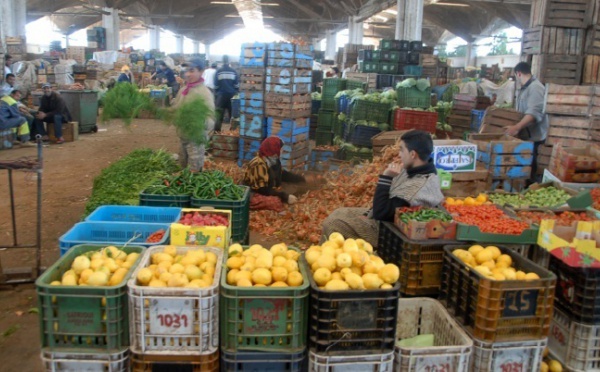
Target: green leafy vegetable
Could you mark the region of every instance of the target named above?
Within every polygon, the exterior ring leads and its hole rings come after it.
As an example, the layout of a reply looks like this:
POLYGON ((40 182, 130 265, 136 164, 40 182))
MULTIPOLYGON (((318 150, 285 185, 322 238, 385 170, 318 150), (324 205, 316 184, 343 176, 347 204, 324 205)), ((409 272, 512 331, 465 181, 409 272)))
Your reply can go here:
POLYGON ((110 90, 103 96, 102 101, 103 109, 101 119, 104 123, 114 119, 123 119, 126 126, 130 125, 133 119, 137 117, 141 110, 147 110, 156 113, 157 108, 153 100, 147 95, 140 92, 134 84, 120 83, 110 90))
POLYGON ((182 138, 199 145, 208 144, 208 140, 206 130, 206 119, 210 117, 214 116, 214 112, 208 106, 203 98, 198 97, 181 105, 174 110, 162 113, 163 118, 168 124, 173 125, 177 128, 178 135, 182 138))

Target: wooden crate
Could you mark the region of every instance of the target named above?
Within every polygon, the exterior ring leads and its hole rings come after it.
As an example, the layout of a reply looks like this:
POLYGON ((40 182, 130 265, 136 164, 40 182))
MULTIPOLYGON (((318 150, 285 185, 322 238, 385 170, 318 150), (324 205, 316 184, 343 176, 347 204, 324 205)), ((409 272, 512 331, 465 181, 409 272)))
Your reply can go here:
POLYGON ((549 83, 546 86, 546 90, 544 100, 544 112, 548 114, 555 114, 575 116, 589 116, 590 112, 592 96, 594 92, 593 87, 587 86, 568 86, 549 83))
POLYGON ((588 117, 566 116, 548 115, 549 125, 548 136, 546 140, 546 145, 555 145, 561 142, 563 146, 576 147, 585 146, 590 139, 589 135, 592 119, 588 117))
POLYGON ((532 72, 543 84, 551 83, 567 85, 580 85, 583 62, 581 56, 574 56, 550 54, 544 54, 542 55, 533 55, 531 64, 532 68, 532 72))
POLYGON ((266 73, 264 68, 242 68, 240 75, 240 90, 253 92, 254 91, 259 92, 264 91, 266 73))
POLYGON ((589 16, 587 13, 591 10, 589 0, 533 0, 531 7, 531 14, 530 23, 531 27, 540 26, 550 26, 570 28, 586 28, 589 22, 589 16))
POLYGON ((346 76, 348 80, 353 80, 360 81, 367 84, 367 90, 374 90, 376 89, 377 81, 377 74, 375 73, 366 73, 350 72, 346 74, 346 76))
POLYGON ((508 109, 493 107, 487 109, 481 125, 480 133, 504 133, 506 127, 514 125, 520 121, 523 117, 523 114, 513 109, 508 109))
POLYGON ((373 137, 372 138, 373 151, 373 155, 376 156, 382 155, 384 147, 389 146, 393 146, 396 142, 400 140, 400 139, 404 133, 408 132, 408 130, 403 130, 399 131, 385 131, 378 134, 373 137))
POLYGON ((538 26, 533 28, 523 30, 522 54, 548 54, 581 55, 583 51, 585 36, 586 34, 584 29, 571 28, 551 27, 538 26))
POLYGON ((589 27, 586 32, 585 50, 585 54, 592 55, 600 55, 600 25, 596 24, 589 27))
POLYGON ((451 137, 457 139, 463 139, 465 134, 466 133, 471 131, 471 115, 461 115, 452 113, 448 116, 447 121, 448 125, 452 126, 451 137))
POLYGON ((590 140, 597 143, 600 143, 600 118, 594 116, 591 120, 589 136, 590 136, 590 140))
MULTIPOLYGON (((72 142, 78 140, 79 134, 79 122, 69 122, 67 123, 63 123, 62 126, 63 137, 66 142, 72 142)), ((48 136, 51 142, 55 142, 57 139, 55 135, 54 128, 54 124, 48 124, 47 127, 48 136)))
POLYGON ((467 115, 467 111, 470 117, 471 114, 470 110, 484 110, 491 105, 491 101, 489 97, 485 96, 473 96, 465 94, 455 94, 453 97, 453 112, 454 114, 457 110, 466 112, 459 114, 467 115))
POLYGON ((564 182, 581 183, 597 183, 600 179, 600 146, 592 146, 577 148, 564 148, 561 144, 554 146, 548 169, 551 173, 564 182))
POLYGON ((488 172, 482 164, 478 164, 476 170, 473 172, 464 172, 452 173, 452 181, 450 189, 443 189, 442 192, 446 197, 460 197, 475 196, 486 191, 488 188, 488 172))
POLYGON ((583 65, 582 80, 582 84, 596 84, 600 83, 600 56, 594 55, 587 55, 584 59, 583 65))

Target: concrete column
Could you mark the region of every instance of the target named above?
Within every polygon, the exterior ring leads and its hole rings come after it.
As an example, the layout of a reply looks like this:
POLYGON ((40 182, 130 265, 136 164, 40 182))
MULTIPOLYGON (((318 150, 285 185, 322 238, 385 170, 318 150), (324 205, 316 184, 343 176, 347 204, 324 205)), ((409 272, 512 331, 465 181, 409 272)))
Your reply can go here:
POLYGON ((318 38, 313 38, 312 43, 313 41, 313 47, 315 51, 319 51, 321 50, 321 46, 320 39, 318 38))
POLYGON ((2 37, 10 37, 25 36, 26 14, 26 1, 4 0, 0 0, 0 18, 2 37))
POLYGON ((336 33, 333 31, 327 31, 326 34, 326 45, 325 58, 330 60, 334 60, 336 55, 336 33))
POLYGON ((191 51, 195 54, 198 54, 199 52, 199 48, 200 44, 199 41, 195 40, 194 39, 192 43, 193 47, 193 51, 191 51))
MULTIPOLYGON (((424 5, 423 0, 411 0, 405 1, 404 14, 404 39, 412 41, 422 40, 423 14, 424 9, 424 5)), ((397 16, 400 17, 400 14, 397 16)))
POLYGON ((211 60, 210 55, 210 44, 205 44, 205 59, 210 60, 211 60))
POLYGON ((467 45, 465 60, 465 66, 463 67, 473 66, 474 64, 473 55, 474 57, 473 48, 473 43, 471 42, 470 41, 467 45))
POLYGON ((152 26, 154 27, 148 29, 148 33, 150 41, 150 50, 160 50, 160 30, 158 26, 152 26))
POLYGON ((397 3, 397 13, 396 20, 395 39, 397 40, 405 40, 404 36, 405 18, 405 12, 406 0, 398 0, 397 3))
POLYGON ((184 36, 182 35, 176 35, 176 53, 178 53, 183 54, 184 44, 184 36))
POLYGON ((361 22, 356 22, 356 21, 355 17, 351 16, 350 15, 348 23, 349 37, 349 43, 352 44, 362 44, 364 30, 363 29, 363 23, 361 22))
POLYGON ((120 39, 119 35, 120 31, 120 21, 118 13, 118 9, 112 8, 103 8, 103 10, 111 13, 108 15, 102 15, 102 25, 106 30, 106 46, 107 50, 120 50, 120 39))

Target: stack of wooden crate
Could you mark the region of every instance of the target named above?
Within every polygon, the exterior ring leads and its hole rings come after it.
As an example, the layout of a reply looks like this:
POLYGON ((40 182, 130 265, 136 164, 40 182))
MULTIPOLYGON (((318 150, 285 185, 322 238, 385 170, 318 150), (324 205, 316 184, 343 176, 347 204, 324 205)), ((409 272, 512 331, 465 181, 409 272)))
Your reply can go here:
POLYGON ((6 49, 6 54, 10 55, 13 59, 13 62, 17 62, 25 59, 27 52, 27 46, 25 37, 6 37, 5 41, 6 49))
POLYGON ((585 34, 589 21, 588 13, 590 5, 588 0, 571 0, 567 2, 560 0, 533 0, 531 15, 530 28, 523 31, 523 37, 522 54, 527 55, 532 67, 532 73, 542 82, 569 85, 578 85, 581 81, 585 34))
POLYGON ((471 127, 472 117, 472 110, 486 110, 491 104, 490 98, 485 96, 473 96, 465 94, 455 94, 453 98, 453 105, 451 113, 448 117, 448 123, 452 128, 452 137, 457 138, 464 139, 467 132, 468 133, 474 131, 471 127))
POLYGON ((590 1, 592 9, 589 10, 590 20, 590 25, 586 31, 586 36, 584 52, 585 56, 583 62, 583 71, 582 84, 600 84, 600 1, 594 0, 590 1))

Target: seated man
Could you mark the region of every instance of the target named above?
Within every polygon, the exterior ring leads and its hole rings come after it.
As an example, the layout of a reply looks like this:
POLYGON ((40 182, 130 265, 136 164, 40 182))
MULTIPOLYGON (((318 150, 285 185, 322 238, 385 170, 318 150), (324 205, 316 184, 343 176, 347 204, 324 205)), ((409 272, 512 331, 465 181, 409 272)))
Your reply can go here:
POLYGON ((29 143, 30 137, 30 132, 29 123, 25 109, 19 107, 21 96, 21 91, 17 89, 13 89, 10 94, 5 96, 0 99, 0 110, 2 110, 2 117, 6 120, 14 121, 22 123, 18 127, 13 129, 20 141, 21 147, 35 146, 29 143))
POLYGON ((50 84, 43 84, 43 95, 41 99, 41 104, 33 122, 33 135, 41 134, 44 140, 48 141, 48 138, 44 123, 54 123, 54 131, 56 139, 56 143, 60 144, 64 143, 64 139, 62 136, 62 123, 70 121, 71 117, 65 102, 63 98, 58 93, 53 91, 50 84))
POLYGON ((433 207, 442 203, 444 199, 440 187, 440 181, 431 157, 433 150, 433 142, 430 134, 422 131, 413 130, 406 133, 401 137, 400 154, 402 164, 391 163, 380 177, 374 195, 372 209, 362 208, 340 208, 334 211, 323 223, 323 235, 325 239, 333 232, 339 232, 346 238, 362 238, 376 248, 378 241, 379 221, 393 221, 396 208, 411 206, 420 206, 433 207))

